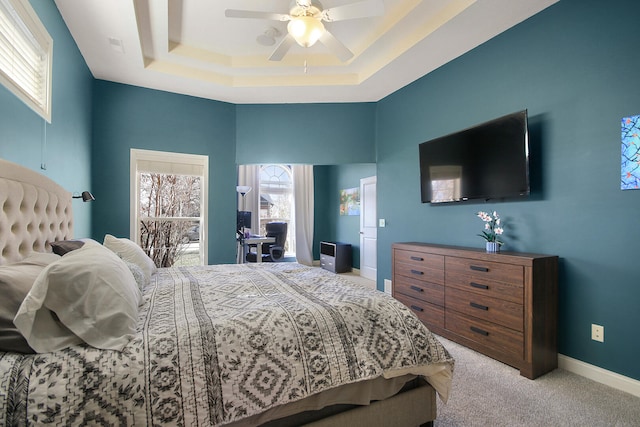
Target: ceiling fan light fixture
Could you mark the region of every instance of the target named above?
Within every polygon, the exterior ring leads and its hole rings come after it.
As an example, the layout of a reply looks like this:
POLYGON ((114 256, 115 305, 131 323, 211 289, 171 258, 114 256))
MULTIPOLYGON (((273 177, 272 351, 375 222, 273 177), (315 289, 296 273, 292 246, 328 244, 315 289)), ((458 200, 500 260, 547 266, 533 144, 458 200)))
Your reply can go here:
POLYGON ((289 23, 287 27, 289 33, 301 47, 310 47, 314 45, 322 35, 325 30, 324 26, 320 20, 312 16, 300 16, 292 19, 289 23))

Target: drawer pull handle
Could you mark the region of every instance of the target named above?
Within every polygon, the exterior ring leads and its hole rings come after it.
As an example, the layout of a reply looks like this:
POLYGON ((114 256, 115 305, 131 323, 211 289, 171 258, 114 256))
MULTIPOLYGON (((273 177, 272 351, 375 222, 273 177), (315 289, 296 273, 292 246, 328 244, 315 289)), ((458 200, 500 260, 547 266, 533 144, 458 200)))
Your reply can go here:
POLYGON ((411 305, 411 308, 416 311, 421 312, 425 311, 424 310, 423 308, 415 305, 411 305))
POLYGON ((472 326, 470 328, 473 332, 486 336, 490 335, 488 334, 490 333, 479 328, 472 326))
POLYGON ((488 290, 489 288, 489 286, 473 282, 470 282, 470 286, 474 287, 475 288, 488 290))
POLYGON ((410 259, 416 261, 424 261, 424 258, 416 256, 411 256, 410 259))
POLYGON ((412 286, 414 285, 410 286, 411 289, 418 292, 423 292, 425 291, 421 288, 417 286, 412 286))
POLYGON ((488 272, 489 270, 489 268, 480 266, 471 265, 470 268, 471 270, 483 272, 488 272))
POLYGON ((412 274, 419 275, 421 275, 425 274, 421 271, 412 269, 411 272, 412 274))
POLYGON ((487 311, 490 309, 488 308, 490 307, 486 306, 472 302, 470 302, 470 306, 474 308, 475 308, 487 311))

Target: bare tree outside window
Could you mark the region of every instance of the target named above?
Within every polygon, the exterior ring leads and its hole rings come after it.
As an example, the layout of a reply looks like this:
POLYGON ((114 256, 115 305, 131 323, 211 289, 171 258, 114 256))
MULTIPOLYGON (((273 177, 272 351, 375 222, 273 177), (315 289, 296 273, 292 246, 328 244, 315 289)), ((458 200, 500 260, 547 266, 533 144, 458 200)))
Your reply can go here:
POLYGON ((197 176, 154 173, 139 173, 140 205, 140 244, 144 251, 148 254, 158 267, 170 267, 176 265, 198 265, 200 255, 196 252, 195 256, 189 256, 190 249, 198 245, 191 245, 192 241, 199 242, 200 236, 200 220, 201 178, 197 176))

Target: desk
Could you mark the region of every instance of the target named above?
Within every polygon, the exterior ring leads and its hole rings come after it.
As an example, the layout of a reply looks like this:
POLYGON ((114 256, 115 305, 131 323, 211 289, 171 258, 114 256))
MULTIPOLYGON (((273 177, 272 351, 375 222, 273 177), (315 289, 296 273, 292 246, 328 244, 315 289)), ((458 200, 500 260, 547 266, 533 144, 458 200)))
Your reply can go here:
POLYGON ((262 262, 262 244, 267 243, 275 243, 276 240, 275 237, 266 237, 261 236, 257 237, 252 237, 244 238, 243 243, 243 250, 242 263, 246 263, 246 256, 249 249, 248 245, 252 244, 256 244, 256 262, 262 262))

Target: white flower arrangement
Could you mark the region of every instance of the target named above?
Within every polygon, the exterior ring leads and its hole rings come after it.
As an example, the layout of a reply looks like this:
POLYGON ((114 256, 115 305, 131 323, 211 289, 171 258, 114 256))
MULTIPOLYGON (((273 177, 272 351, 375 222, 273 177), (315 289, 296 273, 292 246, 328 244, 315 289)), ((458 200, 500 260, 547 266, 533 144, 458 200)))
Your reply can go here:
POLYGON ((497 212, 495 211, 491 214, 482 211, 478 211, 477 215, 481 220, 485 222, 485 228, 482 233, 477 235, 483 238, 488 242, 498 243, 498 245, 502 245, 503 242, 498 236, 503 234, 504 230, 501 226, 501 220, 497 212))

